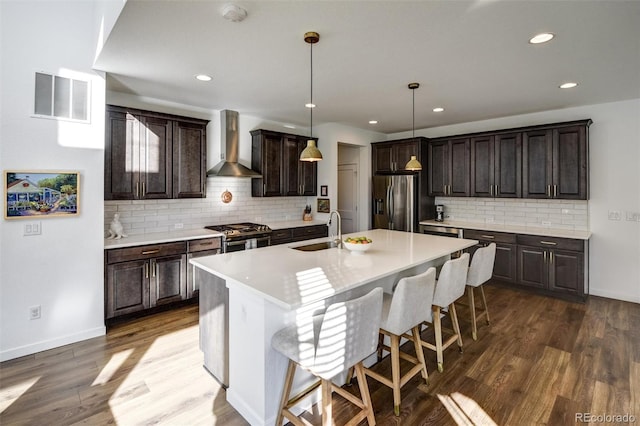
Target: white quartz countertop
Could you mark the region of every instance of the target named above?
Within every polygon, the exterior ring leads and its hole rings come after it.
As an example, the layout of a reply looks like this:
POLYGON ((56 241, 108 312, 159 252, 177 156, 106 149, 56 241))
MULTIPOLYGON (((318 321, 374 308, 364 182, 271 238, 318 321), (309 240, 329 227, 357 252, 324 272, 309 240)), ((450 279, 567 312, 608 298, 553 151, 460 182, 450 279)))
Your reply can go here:
POLYGON ((203 228, 201 229, 181 230, 135 235, 119 239, 105 239, 104 248, 107 249, 122 248, 136 246, 140 245, 155 244, 178 241, 217 237, 222 237, 224 234, 203 228))
POLYGON ((475 240, 451 238, 415 233, 378 229, 343 235, 343 240, 348 236, 366 236, 373 240, 371 248, 363 254, 354 254, 347 249, 332 248, 308 253, 290 248, 328 240, 324 238, 198 258, 189 261, 194 265, 226 280, 228 285, 238 285, 286 309, 295 309, 305 304, 325 299, 392 274, 423 264, 477 244, 475 240))
POLYGON ((552 228, 519 226, 515 225, 489 224, 485 223, 448 220, 441 222, 433 220, 420 221, 420 225, 430 225, 468 229, 499 232, 555 237, 588 240, 591 236, 591 231, 581 231, 552 228))

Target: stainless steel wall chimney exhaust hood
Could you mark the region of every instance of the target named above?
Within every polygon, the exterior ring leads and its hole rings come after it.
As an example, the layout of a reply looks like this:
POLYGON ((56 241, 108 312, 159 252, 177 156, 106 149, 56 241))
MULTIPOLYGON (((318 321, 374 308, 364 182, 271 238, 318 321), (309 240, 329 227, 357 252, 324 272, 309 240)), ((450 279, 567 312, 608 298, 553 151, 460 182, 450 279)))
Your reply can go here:
POLYGON ((238 120, 238 112, 230 110, 222 110, 220 113, 221 137, 221 152, 220 156, 222 161, 207 171, 207 176, 234 177, 246 177, 253 178, 261 177, 261 174, 254 171, 238 163, 239 143, 238 120))

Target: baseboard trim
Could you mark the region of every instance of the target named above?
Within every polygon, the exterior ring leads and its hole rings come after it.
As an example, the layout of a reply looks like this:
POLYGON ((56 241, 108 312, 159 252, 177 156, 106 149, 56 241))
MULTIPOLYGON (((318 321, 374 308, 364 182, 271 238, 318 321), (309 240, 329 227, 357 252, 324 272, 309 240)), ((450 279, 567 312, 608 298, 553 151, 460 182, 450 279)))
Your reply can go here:
POLYGON ((102 326, 91 329, 85 330, 81 332, 52 339, 5 350, 0 351, 0 362, 9 360, 33 354, 47 350, 89 339, 96 337, 103 336, 106 334, 106 326, 102 326))

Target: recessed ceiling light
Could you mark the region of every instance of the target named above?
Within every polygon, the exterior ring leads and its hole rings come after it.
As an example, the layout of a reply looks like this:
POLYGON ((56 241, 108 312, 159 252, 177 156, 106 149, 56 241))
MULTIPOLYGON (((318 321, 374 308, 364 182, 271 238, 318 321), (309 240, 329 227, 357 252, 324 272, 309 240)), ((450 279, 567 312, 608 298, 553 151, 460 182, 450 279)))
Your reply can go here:
POLYGON ((564 89, 573 88, 579 85, 577 84, 579 83, 572 82, 568 82, 560 85, 559 88, 564 89))
POLYGON ((315 108, 316 106, 316 105, 312 103, 309 103, 305 104, 305 107, 310 108, 315 108))
POLYGON ((195 76, 196 79, 200 81, 204 81, 207 82, 212 80, 212 77, 208 75, 204 74, 199 74, 195 76))
POLYGON ((444 108, 442 107, 435 107, 437 108, 433 108, 433 112, 443 112, 444 110, 444 108))
POLYGON ((552 33, 540 33, 531 38, 529 41, 530 44, 539 44, 547 42, 554 38, 556 36, 552 33))
POLYGON ((378 121, 376 120, 371 120, 370 119, 369 124, 378 124, 378 121))

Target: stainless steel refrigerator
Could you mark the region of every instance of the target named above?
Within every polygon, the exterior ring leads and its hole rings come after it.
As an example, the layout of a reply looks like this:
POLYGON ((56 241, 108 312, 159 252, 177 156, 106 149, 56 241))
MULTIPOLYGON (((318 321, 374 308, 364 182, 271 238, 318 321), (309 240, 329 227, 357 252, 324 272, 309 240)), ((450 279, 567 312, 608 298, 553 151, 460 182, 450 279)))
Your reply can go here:
POLYGON ((417 232, 418 228, 418 187, 416 175, 378 175, 373 177, 373 228, 417 232))

